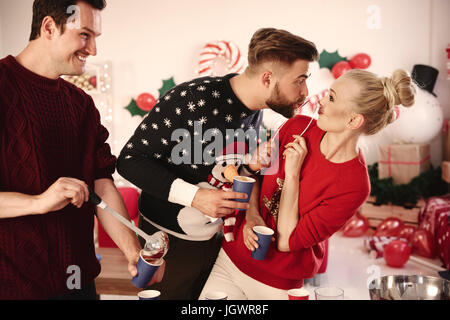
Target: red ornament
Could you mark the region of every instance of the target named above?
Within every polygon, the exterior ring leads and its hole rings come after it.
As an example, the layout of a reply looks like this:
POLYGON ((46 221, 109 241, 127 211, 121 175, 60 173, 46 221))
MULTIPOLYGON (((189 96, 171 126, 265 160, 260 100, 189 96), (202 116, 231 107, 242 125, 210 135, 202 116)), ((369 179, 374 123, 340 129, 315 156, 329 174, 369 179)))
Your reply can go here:
POLYGON ((362 236, 366 233, 369 228, 369 222, 367 218, 362 216, 358 213, 346 223, 343 228, 343 236, 348 237, 358 237, 362 236))
POLYGON ((339 61, 341 62, 336 63, 332 69, 332 73, 335 79, 337 79, 343 75, 345 73, 351 70, 352 68, 349 62, 343 61, 339 61))
POLYGON ((412 237, 414 233, 417 229, 416 227, 407 225, 405 225, 399 229, 397 236, 406 240, 409 242, 411 242, 412 237))
POLYGON ((151 111, 156 104, 157 102, 153 95, 152 95, 148 93, 142 93, 138 98, 136 101, 137 104, 139 108, 140 109, 144 111, 151 111))
POLYGON ((97 77, 95 76, 93 76, 89 79, 89 83, 95 88, 97 88, 97 77))
POLYGON ((413 250, 413 252, 419 255, 424 257, 433 259, 435 256, 435 248, 433 238, 430 232, 426 230, 420 229, 415 231, 411 238, 411 243, 413 250))
POLYGON ((403 221, 397 218, 393 217, 385 219, 379 226, 378 226, 374 235, 378 237, 383 236, 392 236, 396 237, 398 233, 404 225, 403 221))
POLYGON ((392 241, 384 247, 384 258, 388 266, 396 268, 401 268, 409 259, 411 253, 411 249, 409 245, 403 240, 395 240, 392 241))
POLYGON ((360 53, 360 54, 355 55, 349 62, 352 68, 357 69, 367 69, 371 64, 371 57, 368 55, 364 53, 360 53))

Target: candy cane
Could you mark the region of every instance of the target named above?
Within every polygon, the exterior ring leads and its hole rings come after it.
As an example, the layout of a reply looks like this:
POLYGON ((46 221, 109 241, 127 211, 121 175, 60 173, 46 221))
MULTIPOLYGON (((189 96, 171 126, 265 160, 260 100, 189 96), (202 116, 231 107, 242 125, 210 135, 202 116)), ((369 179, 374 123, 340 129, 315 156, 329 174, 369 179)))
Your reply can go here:
POLYGON ((365 249, 369 252, 372 258, 378 258, 383 257, 384 249, 385 246, 391 242, 395 240, 403 240, 396 237, 389 237, 383 236, 377 237, 379 236, 374 236, 372 237, 367 237, 364 241, 364 245, 365 249))
POLYGON ((242 56, 240 50, 237 45, 232 42, 228 41, 219 41, 212 43, 208 43, 204 46, 203 50, 200 54, 200 58, 198 63, 198 67, 197 74, 201 76, 216 76, 214 69, 215 65, 217 59, 221 58, 226 60, 227 66, 227 70, 231 73, 238 73, 242 71, 244 67, 244 61, 242 56))
POLYGON ((313 112, 314 111, 316 106, 320 100, 326 96, 329 92, 329 91, 330 90, 326 89, 321 92, 320 93, 313 96, 309 99, 309 104, 308 102, 311 111, 313 112))

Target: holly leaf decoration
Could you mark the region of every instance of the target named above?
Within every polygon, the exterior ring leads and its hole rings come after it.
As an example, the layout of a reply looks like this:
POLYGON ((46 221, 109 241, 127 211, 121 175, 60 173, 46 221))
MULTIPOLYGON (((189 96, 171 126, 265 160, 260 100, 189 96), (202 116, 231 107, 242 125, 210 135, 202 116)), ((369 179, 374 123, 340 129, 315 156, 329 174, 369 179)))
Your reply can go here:
POLYGON ((139 116, 143 117, 148 114, 148 112, 140 109, 137 104, 135 99, 132 99, 130 103, 125 109, 127 109, 133 117, 135 116, 139 116))
POLYGON ((173 77, 171 77, 171 78, 167 80, 163 80, 163 85, 159 90, 160 98, 164 96, 169 90, 176 86, 176 84, 173 77))
POLYGON ((325 50, 320 54, 319 61, 320 68, 327 68, 331 71, 335 64, 341 61, 348 61, 346 58, 339 55, 338 51, 336 51, 332 53, 330 53, 325 50))

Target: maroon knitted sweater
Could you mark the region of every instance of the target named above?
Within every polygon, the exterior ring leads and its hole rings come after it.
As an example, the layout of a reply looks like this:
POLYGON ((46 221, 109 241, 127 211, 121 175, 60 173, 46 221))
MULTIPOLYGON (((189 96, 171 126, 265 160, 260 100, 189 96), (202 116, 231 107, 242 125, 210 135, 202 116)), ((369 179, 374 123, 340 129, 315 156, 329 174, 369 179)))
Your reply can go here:
MULTIPOLYGON (((73 85, 61 79, 53 80, 39 76, 20 65, 14 57, 9 56, 0 61, 0 192, 17 192, 32 195, 41 194, 60 177, 70 177, 80 179, 93 188, 96 179, 107 178, 112 179, 116 158, 111 154, 110 147, 106 142, 109 132, 100 124, 100 116, 91 97, 73 85)), ((0 219, 0 299, 45 299, 68 292, 67 283, 74 271, 68 273, 68 266, 78 266, 81 270, 81 285, 92 282, 100 271, 100 266, 96 258, 93 240, 94 206, 86 203, 80 210, 70 204, 62 210, 44 215, 33 215, 10 219, 0 219)))

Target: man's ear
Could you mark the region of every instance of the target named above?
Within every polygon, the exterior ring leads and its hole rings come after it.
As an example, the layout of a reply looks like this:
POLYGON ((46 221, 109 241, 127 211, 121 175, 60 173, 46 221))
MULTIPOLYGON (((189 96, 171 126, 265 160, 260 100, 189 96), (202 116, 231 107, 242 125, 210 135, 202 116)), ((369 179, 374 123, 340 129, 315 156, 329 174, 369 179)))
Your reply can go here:
POLYGON ((43 20, 41 26, 41 37, 42 37, 49 40, 53 38, 57 31, 57 29, 58 29, 54 20, 51 16, 46 16, 43 20))
POLYGON ((353 130, 360 129, 364 125, 365 121, 365 119, 363 115, 359 114, 353 114, 350 119, 347 125, 347 127, 353 130))
POLYGON ((261 83, 267 88, 269 88, 272 80, 273 74, 271 71, 267 70, 263 72, 261 76, 261 83))

